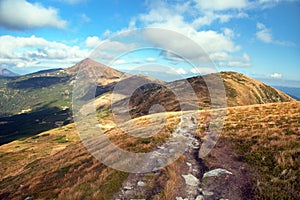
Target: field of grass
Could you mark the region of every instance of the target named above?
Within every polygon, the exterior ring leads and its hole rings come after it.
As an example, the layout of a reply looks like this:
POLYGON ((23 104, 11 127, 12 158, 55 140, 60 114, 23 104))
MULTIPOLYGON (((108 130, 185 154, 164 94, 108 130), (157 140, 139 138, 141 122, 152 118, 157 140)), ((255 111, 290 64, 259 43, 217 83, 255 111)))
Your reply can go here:
MULTIPOLYGON (((79 141, 74 125, 70 124, 23 140, 18 140, 0 147, 1 154, 0 158, 2 170, 0 188, 0 198, 6 198, 26 197, 67 199, 71 196, 75 199, 109 199, 114 193, 118 191, 128 174, 108 168, 93 158, 79 141)), ((299 199, 300 147, 300 102, 289 102, 228 108, 224 128, 220 140, 228 141, 228 144, 232 144, 232 150, 238 152, 240 160, 251 166, 250 174, 253 180, 255 199, 299 199)), ((134 152, 146 152, 165 141, 170 135, 179 121, 179 113, 169 113, 166 126, 152 138, 135 138, 124 133, 118 128, 106 128, 106 133, 115 144, 124 149, 134 152)), ((161 176, 149 175, 150 182, 161 185, 162 189, 156 196, 157 198, 166 199, 176 196, 173 189, 179 186, 182 180, 178 174, 182 169, 184 162, 184 156, 163 170, 161 176)), ((136 132, 146 132, 160 125, 159 113, 151 123, 151 116, 146 116, 134 119, 126 125, 128 130, 132 129, 131 122, 141 126, 136 132)), ((100 123, 111 123, 112 117, 110 110, 101 108, 98 114, 100 123)), ((199 112, 200 123, 203 123, 209 119, 210 111, 199 112)), ((197 133, 201 136, 203 129, 197 133)))
POLYGON ((300 199, 300 122, 300 102, 283 103, 233 108, 229 108, 223 135, 224 139, 233 142, 235 150, 241 155, 240 159, 249 164, 253 170, 254 189, 256 199, 300 199))

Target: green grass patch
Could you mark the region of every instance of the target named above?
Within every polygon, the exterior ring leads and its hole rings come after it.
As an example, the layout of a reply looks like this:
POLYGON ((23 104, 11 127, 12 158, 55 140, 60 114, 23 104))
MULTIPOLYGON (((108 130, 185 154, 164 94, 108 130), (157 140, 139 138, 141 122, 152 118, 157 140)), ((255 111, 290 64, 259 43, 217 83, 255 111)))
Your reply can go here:
POLYGON ((58 143, 66 143, 70 141, 66 138, 66 135, 57 135, 59 136, 55 136, 53 140, 54 141, 58 143))
POLYGON ((110 199, 113 195, 116 191, 117 192, 122 185, 123 181, 127 178, 128 174, 128 173, 120 171, 114 170, 112 170, 110 174, 111 175, 108 175, 104 182, 100 187, 100 191, 103 192, 101 193, 106 195, 102 198, 105 198, 110 199))

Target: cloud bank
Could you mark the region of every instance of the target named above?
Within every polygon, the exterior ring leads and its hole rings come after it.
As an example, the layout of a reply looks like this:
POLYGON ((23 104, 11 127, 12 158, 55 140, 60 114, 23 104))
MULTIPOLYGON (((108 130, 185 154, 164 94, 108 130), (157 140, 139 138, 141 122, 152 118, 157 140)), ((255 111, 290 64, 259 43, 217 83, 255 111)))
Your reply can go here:
POLYGON ((46 27, 63 28, 66 26, 67 22, 59 17, 58 12, 55 8, 50 8, 52 7, 47 8, 37 3, 31 3, 24 0, 0 0, 0 26, 9 29, 18 30, 22 30, 42 27, 46 27))

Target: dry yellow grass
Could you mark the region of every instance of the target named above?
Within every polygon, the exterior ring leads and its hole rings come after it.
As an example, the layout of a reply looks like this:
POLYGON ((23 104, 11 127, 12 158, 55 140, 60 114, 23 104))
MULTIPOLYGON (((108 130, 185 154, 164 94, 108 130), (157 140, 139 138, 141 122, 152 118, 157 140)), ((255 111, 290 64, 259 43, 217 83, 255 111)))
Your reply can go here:
POLYGON ((0 146, 0 169, 1 167, 0 176, 0 180, 6 177, 18 174, 30 163, 38 159, 39 159, 51 156, 60 151, 64 149, 68 146, 76 143, 80 140, 75 129, 74 124, 69 125, 44 132, 32 137, 14 141, 10 143, 0 146))
POLYGON ((249 163, 253 168, 255 182, 256 199, 300 199, 299 185, 300 181, 300 102, 291 102, 289 103, 280 103, 263 105, 259 105, 235 108, 229 108, 225 126, 223 132, 223 136, 226 140, 233 141, 237 150, 242 156, 245 162, 249 163))
POLYGON ((166 169, 167 177, 168 178, 165 186, 163 194, 164 194, 164 198, 167 200, 176 198, 176 196, 181 196, 178 194, 181 188, 180 187, 184 184, 182 183, 183 181, 181 176, 182 172, 182 167, 185 163, 185 156, 180 156, 178 160, 170 164, 166 169))
MULTIPOLYGON (((15 147, 20 141, 16 141, 1 147, 1 165, 5 166, 1 173, 10 175, 0 182, 0 197, 14 199, 21 197, 32 196, 37 199, 42 198, 68 199, 71 195, 73 199, 106 199, 119 189, 127 174, 110 169, 100 163, 89 154, 82 144, 74 144, 77 140, 73 124, 59 129, 53 130, 48 135, 36 137, 37 144, 33 138, 25 139, 21 145, 35 149, 36 154, 31 154, 30 149, 25 149, 23 154, 15 147), (57 135, 66 134, 66 138, 72 138, 70 142, 60 143, 57 141, 64 141, 64 137, 53 141, 57 135), (54 145, 54 149, 49 150, 43 155, 40 150, 49 145, 54 145), (21 167, 17 168, 15 163, 21 163, 21 167), (35 159, 28 157, 30 155, 36 155, 35 159), (19 169, 18 174, 14 174, 19 169)), ((228 108, 226 120, 221 139, 233 142, 236 149, 241 155, 244 160, 252 166, 256 186, 255 191, 258 198, 268 199, 277 198, 282 199, 288 197, 294 198, 299 197, 299 185, 300 125, 300 103, 296 102, 228 108)), ((160 132, 151 138, 136 138, 126 135, 117 128, 109 129, 106 133, 116 145, 133 152, 147 152, 170 136, 174 127, 178 124, 180 113, 168 113, 166 124, 160 132)), ((161 184, 164 188, 163 193, 155 198, 162 198, 171 199, 175 194, 172 190, 180 185, 179 172, 181 159, 168 167, 158 181, 152 181, 161 184)), ((161 126, 159 113, 150 124, 149 116, 135 119, 131 122, 141 126, 140 130, 135 131, 147 132, 156 126, 161 126)), ((210 120, 211 111, 199 112, 200 124, 210 120)), ((110 120, 110 113, 105 115, 104 120, 110 120)), ((201 129, 198 133, 199 137, 205 129, 201 129)))
POLYGON ((161 145, 173 132, 180 121, 178 113, 174 112, 174 113, 170 112, 170 113, 159 114, 155 114, 151 116, 145 116, 131 120, 123 124, 119 127, 110 130, 106 133, 112 142, 119 147, 128 151, 135 152, 147 152, 151 150, 156 146, 161 145), (152 133, 154 134, 152 136, 147 134, 152 133), (163 123, 166 116, 166 121, 163 123), (138 136, 136 137, 130 135, 132 135, 138 136))

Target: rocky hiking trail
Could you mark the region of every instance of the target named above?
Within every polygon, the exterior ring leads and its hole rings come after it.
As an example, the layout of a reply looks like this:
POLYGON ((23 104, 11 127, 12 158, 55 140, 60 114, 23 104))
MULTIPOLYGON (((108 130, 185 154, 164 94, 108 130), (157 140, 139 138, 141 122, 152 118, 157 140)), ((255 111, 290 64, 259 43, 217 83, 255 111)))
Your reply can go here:
MULTIPOLYGON (((213 161, 210 167, 206 166, 204 161, 199 157, 199 151, 202 141, 200 137, 196 137, 192 132, 199 124, 191 114, 183 116, 180 128, 173 133, 171 139, 162 145, 157 147, 157 149, 161 157, 168 156, 173 150, 170 146, 178 145, 178 138, 183 136, 188 139, 186 147, 183 154, 184 160, 179 164, 176 176, 180 179, 174 188, 168 188, 173 194, 168 197, 163 195, 167 181, 166 168, 153 169, 150 173, 131 173, 123 183, 122 186, 112 199, 116 200, 143 199, 164 199, 187 200, 218 199, 247 199, 249 196, 247 187, 251 188, 249 183, 249 179, 246 172, 246 168, 242 166, 242 162, 236 161, 236 156, 225 144, 217 145, 215 149, 212 152, 213 156, 213 161)), ((161 159, 157 159, 158 163, 163 162, 161 159)), ((205 131, 209 133, 209 129, 205 131)))

